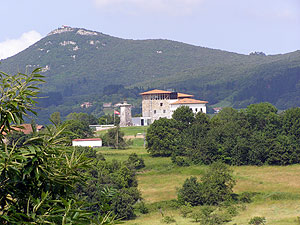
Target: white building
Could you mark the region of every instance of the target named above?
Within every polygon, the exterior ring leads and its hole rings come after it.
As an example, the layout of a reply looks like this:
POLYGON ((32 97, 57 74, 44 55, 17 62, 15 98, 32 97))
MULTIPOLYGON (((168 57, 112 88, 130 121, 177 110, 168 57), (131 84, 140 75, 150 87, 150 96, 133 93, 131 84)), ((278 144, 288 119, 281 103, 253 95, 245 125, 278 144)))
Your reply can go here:
POLYGON ((90 138, 88 139, 76 139, 72 140, 72 146, 76 146, 91 147, 102 147, 102 139, 98 138, 90 138))
POLYGON ((186 98, 182 99, 181 99, 175 102, 170 104, 171 106, 171 114, 178 108, 182 106, 188 106, 194 113, 203 112, 201 113, 206 113, 206 103, 209 103, 206 101, 197 100, 193 99, 186 98))

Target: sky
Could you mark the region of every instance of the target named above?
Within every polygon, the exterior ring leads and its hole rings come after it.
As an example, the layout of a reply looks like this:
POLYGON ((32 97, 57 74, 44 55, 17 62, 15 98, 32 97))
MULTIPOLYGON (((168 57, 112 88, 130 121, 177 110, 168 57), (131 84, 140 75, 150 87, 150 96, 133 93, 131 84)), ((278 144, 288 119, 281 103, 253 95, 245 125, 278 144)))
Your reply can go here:
POLYGON ((97 31, 117 37, 129 39, 169 39, 199 46, 246 54, 256 51, 261 51, 267 54, 281 54, 300 50, 300 0, 42 0, 0 0, 1 17, 0 24, 0 59, 6 58, 23 50, 39 40, 53 30, 64 25, 97 31))

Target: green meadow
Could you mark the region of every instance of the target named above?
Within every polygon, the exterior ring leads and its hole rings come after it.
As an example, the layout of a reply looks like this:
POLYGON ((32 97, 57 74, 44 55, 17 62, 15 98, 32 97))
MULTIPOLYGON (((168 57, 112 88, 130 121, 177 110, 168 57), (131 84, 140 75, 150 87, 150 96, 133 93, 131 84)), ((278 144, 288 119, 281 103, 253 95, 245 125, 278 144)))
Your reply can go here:
MULTIPOLYGON (((233 218, 228 224, 248 224, 249 220, 256 216, 266 217, 266 224, 284 225, 295 224, 300 224, 300 165, 292 165, 290 166, 235 166, 231 167, 237 182, 234 188, 235 193, 249 192, 254 193, 253 201, 242 205, 238 215, 233 218)), ((127 159, 129 154, 136 153, 144 159, 146 167, 137 172, 138 182, 138 186, 147 207, 150 209, 148 214, 141 214, 137 212, 137 217, 133 220, 125 221, 124 224, 133 225, 152 225, 167 224, 162 221, 163 216, 169 216, 174 218, 176 222, 170 224, 186 225, 189 224, 200 224, 195 222, 190 218, 183 218, 180 214, 179 209, 175 207, 173 200, 177 198, 177 188, 181 187, 187 177, 194 176, 200 177, 208 166, 201 166, 179 167, 172 164, 170 158, 155 157, 151 157, 143 146, 144 142, 143 138, 134 138, 132 146, 124 150, 117 150, 104 147, 100 148, 98 152, 103 154, 108 161, 113 160, 118 160, 122 161, 127 159)), ((127 136, 134 136, 138 133, 143 133, 143 127, 130 127, 123 130, 127 136)))

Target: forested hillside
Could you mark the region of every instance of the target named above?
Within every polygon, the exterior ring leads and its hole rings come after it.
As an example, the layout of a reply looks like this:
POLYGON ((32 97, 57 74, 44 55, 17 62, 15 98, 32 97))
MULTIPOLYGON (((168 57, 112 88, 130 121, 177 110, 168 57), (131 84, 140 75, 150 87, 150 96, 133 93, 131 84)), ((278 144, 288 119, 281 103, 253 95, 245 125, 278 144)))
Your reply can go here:
POLYGON ((14 56, 1 61, 0 70, 9 73, 32 71, 35 67, 42 67, 47 81, 42 87, 43 96, 48 96, 40 101, 41 110, 40 117, 47 118, 53 111, 59 111, 64 115, 76 111, 82 111, 80 104, 85 101, 93 102, 93 106, 86 111, 99 115, 102 111, 102 102, 116 102, 126 98, 135 105, 137 113, 140 102, 138 92, 152 88, 159 88, 163 89, 172 88, 176 90, 193 94, 198 98, 209 101, 209 105, 232 106, 238 108, 242 108, 252 103, 268 101, 281 109, 300 105, 300 51, 280 55, 266 56, 262 54, 245 55, 190 45, 168 40, 130 40, 118 38, 96 32, 78 28, 65 27, 54 30, 45 37, 25 50, 14 56))

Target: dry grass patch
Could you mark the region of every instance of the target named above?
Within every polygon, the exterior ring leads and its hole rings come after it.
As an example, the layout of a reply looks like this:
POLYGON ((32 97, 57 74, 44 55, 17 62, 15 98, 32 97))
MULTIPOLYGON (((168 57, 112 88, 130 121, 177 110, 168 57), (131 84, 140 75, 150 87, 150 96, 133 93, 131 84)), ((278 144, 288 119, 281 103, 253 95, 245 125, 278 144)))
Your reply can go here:
POLYGON ((233 167, 235 174, 237 178, 237 184, 233 190, 238 193, 246 191, 259 192, 271 192, 278 191, 285 192, 300 193, 300 165, 293 165, 291 166, 263 166, 259 167, 255 166, 249 166, 233 167))
POLYGON ((282 201, 269 201, 254 203, 247 205, 247 209, 241 212, 237 217, 233 218, 233 221, 228 224, 248 224, 249 220, 253 217, 258 216, 262 216, 266 218, 267 224, 282 225, 297 224, 297 217, 300 216, 300 206, 299 201, 290 200, 286 201, 280 200, 282 201))
MULTIPOLYGON (((162 220, 163 218, 160 212, 157 212, 149 214, 139 216, 139 217, 134 220, 128 221, 124 221, 126 225, 166 225, 166 223, 163 223, 162 220)), ((174 223, 170 223, 170 225, 183 225, 200 224, 198 223, 194 223, 191 218, 184 218, 181 216, 179 214, 177 210, 168 210, 167 212, 163 212, 164 214, 164 216, 169 216, 174 218, 176 222, 174 223)))
POLYGON ((190 176, 182 175, 168 174, 170 175, 162 175, 142 176, 138 176, 139 188, 140 192, 141 190, 142 195, 146 202, 150 203, 169 200, 178 198, 177 197, 177 192, 176 188, 181 187, 185 180, 185 179, 189 177, 190 176))

